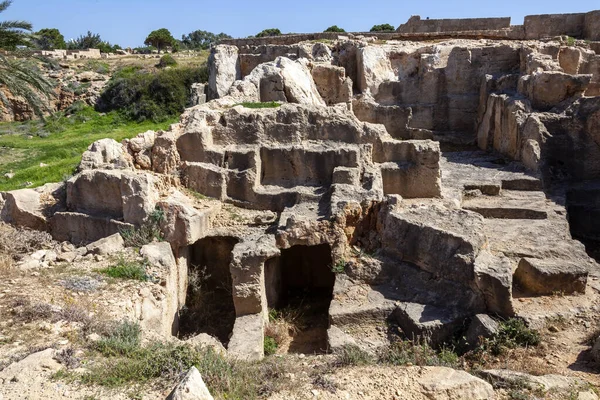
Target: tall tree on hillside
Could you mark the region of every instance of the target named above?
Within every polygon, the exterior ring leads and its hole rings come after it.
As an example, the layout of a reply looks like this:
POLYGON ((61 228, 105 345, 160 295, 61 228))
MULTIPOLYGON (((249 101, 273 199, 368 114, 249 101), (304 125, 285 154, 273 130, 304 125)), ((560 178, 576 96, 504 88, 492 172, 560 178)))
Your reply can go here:
POLYGON ((218 42, 219 40, 232 38, 231 36, 224 33, 215 34, 211 32, 200 30, 196 30, 186 35, 182 35, 182 43, 186 48, 195 50, 204 49, 208 49, 212 45, 218 42))
POLYGON ((175 45, 176 41, 171 34, 169 30, 165 28, 162 28, 151 32, 145 40, 144 44, 148 46, 153 46, 157 48, 160 54, 161 49, 171 46, 175 45))
MULTIPOLYGON (((17 21, 0 21, 0 49, 13 50, 17 47, 15 46, 28 44, 29 33, 32 29, 32 24, 28 22, 15 20, 17 21)), ((4 11, 12 4, 12 0, 7 0, 0 2, 0 13, 4 11)))
POLYGON ((66 49, 66 43, 63 36, 58 29, 54 28, 44 28, 34 34, 33 41, 37 48, 44 50, 66 49))
MULTIPOLYGON (((53 83, 42 75, 36 67, 26 60, 11 60, 0 54, 0 88, 5 90, 0 90, 0 101, 7 107, 13 106, 5 93, 8 92, 15 96, 24 98, 38 116, 42 116, 44 111, 48 109, 46 101, 49 98, 54 96, 54 87, 53 83)), ((27 43, 27 35, 22 31, 31 31, 32 27, 30 23, 22 21, 4 21, 0 23, 0 47, 5 48, 9 48, 23 43, 27 43)), ((5 11, 10 5, 12 1, 5 1, 0 3, 0 12, 5 11)))
POLYGON ((67 45, 68 48, 72 50, 78 50, 94 48, 99 48, 103 42, 101 38, 100 34, 95 34, 88 30, 87 34, 83 35, 76 39, 70 41, 67 45))

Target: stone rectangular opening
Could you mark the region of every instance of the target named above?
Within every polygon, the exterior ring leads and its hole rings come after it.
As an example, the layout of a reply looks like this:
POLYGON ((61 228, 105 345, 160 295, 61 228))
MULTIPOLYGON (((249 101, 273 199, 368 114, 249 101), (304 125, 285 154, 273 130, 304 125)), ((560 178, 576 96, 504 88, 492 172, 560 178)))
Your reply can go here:
POLYGON ((335 275, 332 271, 332 264, 331 247, 327 244, 312 246, 297 245, 281 251, 281 256, 268 260, 265 264, 265 276, 267 301, 271 312, 271 316, 286 321, 286 326, 288 338, 279 348, 280 352, 311 354, 325 353, 327 349, 327 331, 329 324, 329 308, 332 298, 335 275))
POLYGON ((232 278, 230 270, 233 249, 239 240, 233 237, 208 237, 198 241, 189 247, 188 287, 185 307, 180 313, 180 319, 179 338, 189 338, 201 333, 205 333, 217 338, 226 346, 229 341, 235 321, 236 315, 232 292, 232 278))

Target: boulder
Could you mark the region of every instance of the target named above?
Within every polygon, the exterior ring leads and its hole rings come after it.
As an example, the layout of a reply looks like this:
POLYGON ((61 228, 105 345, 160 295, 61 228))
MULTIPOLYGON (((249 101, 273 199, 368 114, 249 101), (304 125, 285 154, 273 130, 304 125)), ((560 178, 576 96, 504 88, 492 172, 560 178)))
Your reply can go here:
POLYGON ((582 380, 565 376, 552 374, 548 375, 536 376, 521 372, 513 371, 505 369, 496 369, 492 370, 486 370, 480 371, 480 375, 486 380, 495 384, 502 383, 513 385, 524 386, 531 390, 556 391, 565 390, 569 390, 584 383, 582 380))
POLYGON ((487 314, 477 314, 472 320, 465 336, 467 344, 470 348, 474 348, 482 344, 480 339, 485 339, 493 337, 499 331, 499 324, 487 314))
POLYGON ((209 100, 219 98, 224 96, 229 92, 230 88, 235 81, 241 79, 241 74, 240 65, 238 57, 238 49, 236 46, 224 45, 217 45, 212 48, 208 63, 209 67, 209 76, 207 96, 209 100))
POLYGON ((228 354, 233 358, 246 361, 257 361, 264 358, 264 329, 265 319, 261 312, 260 314, 253 314, 237 317, 234 326, 232 335, 228 347, 228 354))
POLYGON ((82 160, 79 166, 79 171, 97 169, 124 169, 133 168, 132 160, 121 144, 112 139, 101 139, 91 144, 82 156, 82 160))
POLYGON ((568 99, 576 99, 583 96, 592 79, 592 75, 572 75, 556 71, 545 71, 543 72, 536 72, 531 75, 527 75, 522 77, 519 82, 519 92, 527 97, 531 102, 532 107, 537 110, 544 111, 548 111, 559 104, 568 99))
POLYGON ((332 353, 341 350, 347 346, 356 346, 357 344, 354 338, 340 329, 336 326, 331 326, 327 331, 327 337, 329 349, 332 353))
POLYGON ((186 340, 185 343, 191 346, 202 348, 209 348, 213 350, 217 354, 225 356, 227 352, 225 348, 219 340, 205 333, 201 333, 186 340))
POLYGON ((213 400, 213 398, 205 384, 199 372, 195 366, 193 366, 168 396, 166 400, 213 400))
POLYGON ((3 194, 4 202, 4 206, 0 211, 0 218, 4 221, 19 226, 42 231, 47 230, 47 219, 43 216, 40 197, 40 193, 32 189, 22 189, 3 194))
POLYGON ((11 364, 5 368, 0 373, 0 382, 4 381, 6 383, 13 381, 14 382, 19 382, 25 385, 39 379, 42 374, 54 373, 60 369, 60 365, 54 358, 56 352, 53 348, 49 348, 29 355, 20 361, 11 364))
POLYGON ((460 327, 464 320, 464 316, 452 310, 439 308, 434 306, 415 303, 401 303, 393 313, 393 317, 407 338, 411 340, 423 340, 429 343, 433 346, 437 346, 442 344, 453 335, 458 327, 460 327))
POLYGON ((206 93, 207 91, 207 84, 201 83, 194 83, 191 85, 191 89, 189 106, 195 106, 206 103, 207 99, 206 93))
POLYGON ((180 162, 180 155, 177 150, 176 139, 173 132, 161 132, 156 138, 151 156, 152 162, 152 167, 154 171, 163 174, 170 174, 175 172, 179 166, 180 162))
POLYGON ((409 367, 415 372, 410 376, 415 376, 423 394, 427 399, 446 400, 457 400, 461 399, 478 400, 492 400, 496 398, 492 385, 464 371, 460 371, 445 367, 409 367))
POLYGON ((310 72, 306 64, 306 60, 293 61, 287 58, 281 57, 274 61, 279 69, 280 68, 283 81, 285 94, 288 102, 293 103, 306 104, 322 106, 326 105, 320 95, 310 72))
POLYGON ((156 132, 150 130, 143 133, 138 134, 137 136, 127 141, 126 142, 130 150, 135 153, 143 152, 143 151, 151 149, 157 136, 156 132))
POLYGON ((492 313, 496 313, 505 317, 514 316, 514 310, 512 302, 512 287, 513 273, 512 264, 510 260, 502 254, 495 255, 486 250, 482 250, 478 255, 475 261, 474 269, 475 273, 475 281, 477 286, 482 293, 486 303, 487 310, 492 313))
POLYGON ((529 294, 538 295, 550 295, 558 293, 570 294, 575 293, 585 293, 587 281, 588 272, 587 268, 570 261, 555 259, 548 259, 522 258, 515 272, 514 279, 517 284, 529 294))
POLYGON ((124 246, 125 244, 121 234, 117 233, 117 234, 112 235, 94 242, 86 246, 88 253, 100 255, 107 255, 111 254, 118 253, 124 250, 124 246))
POLYGON ((140 255, 146 259, 149 264, 166 269, 167 270, 176 266, 176 261, 170 246, 168 242, 156 242, 143 246, 140 250, 140 255))

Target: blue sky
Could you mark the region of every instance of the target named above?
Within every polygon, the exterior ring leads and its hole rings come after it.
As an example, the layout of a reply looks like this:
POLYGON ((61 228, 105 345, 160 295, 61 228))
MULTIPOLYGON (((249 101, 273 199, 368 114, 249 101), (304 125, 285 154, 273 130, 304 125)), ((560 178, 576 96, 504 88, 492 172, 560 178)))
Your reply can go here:
POLYGON ((182 35, 198 29, 219 33, 224 32, 236 37, 246 37, 267 28, 276 27, 285 32, 319 32, 335 24, 349 31, 365 31, 375 24, 388 23, 397 27, 412 15, 434 18, 454 18, 510 16, 513 24, 521 24, 525 15, 536 14, 582 12, 600 9, 598 0, 559 1, 555 0, 541 1, 508 0, 492 1, 487 0, 439 1, 428 0, 414 1, 387 0, 383 1, 361 0, 302 0, 298 1, 274 0, 107 0, 14 0, 12 6, 0 16, 0 20, 7 19, 24 19, 33 23, 35 31, 44 28, 58 28, 68 40, 90 30, 112 43, 133 47, 141 45, 149 32, 166 26, 177 39, 182 35))

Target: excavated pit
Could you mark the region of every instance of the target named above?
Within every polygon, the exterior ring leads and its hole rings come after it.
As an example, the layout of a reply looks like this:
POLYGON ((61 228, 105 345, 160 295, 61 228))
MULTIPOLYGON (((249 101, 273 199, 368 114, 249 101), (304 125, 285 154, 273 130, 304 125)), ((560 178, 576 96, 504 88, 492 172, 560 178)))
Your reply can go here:
POLYGON ((184 338, 191 337, 201 333, 205 333, 218 338, 225 346, 229 341, 235 321, 236 315, 232 294, 232 280, 230 269, 233 248, 238 243, 238 239, 231 237, 207 237, 189 246, 188 286, 185 306, 180 313, 180 327, 178 336, 184 338))
POLYGON ((327 331, 329 323, 329 308, 332 298, 335 275, 331 269, 332 259, 330 246, 326 244, 312 246, 298 245, 281 251, 281 256, 268 260, 265 264, 265 276, 267 292, 267 300, 270 309, 276 310, 282 315, 294 316, 294 323, 296 331, 292 335, 292 340, 289 346, 288 352, 305 354, 324 353, 327 349, 327 331))

